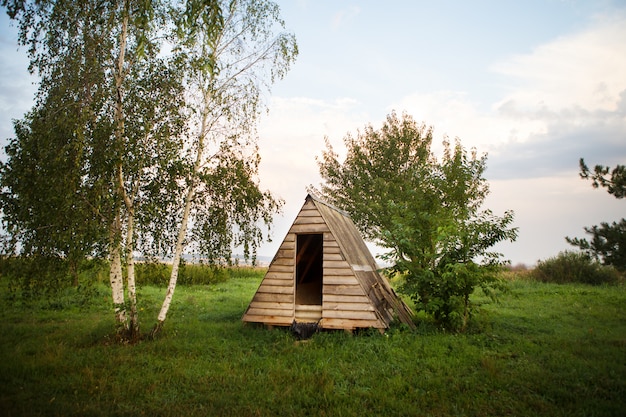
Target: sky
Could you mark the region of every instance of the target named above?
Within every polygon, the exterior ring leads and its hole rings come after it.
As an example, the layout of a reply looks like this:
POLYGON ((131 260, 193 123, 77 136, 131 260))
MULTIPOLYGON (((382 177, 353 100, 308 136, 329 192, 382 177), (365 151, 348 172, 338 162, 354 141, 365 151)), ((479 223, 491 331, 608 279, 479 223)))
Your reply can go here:
MULTIPOLYGON (((444 138, 459 138, 465 148, 488 154, 486 177, 492 190, 484 205, 498 215, 513 209, 519 233, 516 242, 500 244, 495 248, 514 264, 532 264, 572 248, 564 238, 585 236, 583 227, 626 218, 626 201, 616 199, 601 189, 593 189, 590 182, 579 178, 578 158, 584 157, 589 166, 626 164, 626 0, 539 0, 517 1, 487 0, 468 1, 282 0, 278 2, 287 30, 294 33, 301 53, 286 77, 276 83, 267 99, 269 111, 259 124, 260 184, 285 201, 282 214, 275 217, 272 233, 273 241, 262 245, 258 255, 273 256, 302 205, 309 185, 319 185, 320 179, 316 160, 325 148, 324 137, 340 152, 347 133, 355 134, 369 124, 378 129, 390 112, 406 113, 434 129, 434 151, 439 151, 444 138)), ((0 34, 0 146, 13 134, 11 120, 22 116, 31 106, 36 85, 26 70, 28 64, 24 48, 17 50, 16 31, 2 10, 0 34)), ((375 256, 384 250, 369 245, 375 256)))

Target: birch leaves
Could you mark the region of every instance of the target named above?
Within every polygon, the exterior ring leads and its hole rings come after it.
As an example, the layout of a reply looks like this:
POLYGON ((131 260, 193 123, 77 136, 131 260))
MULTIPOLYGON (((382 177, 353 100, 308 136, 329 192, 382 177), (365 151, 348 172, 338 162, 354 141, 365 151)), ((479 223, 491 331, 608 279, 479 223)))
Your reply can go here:
MULTIPOLYGON (((277 5, 267 0, 204 1, 196 0, 177 2, 130 0, 116 2, 84 1, 1 1, 20 28, 20 44, 29 47, 32 70, 41 77, 37 104, 31 115, 19 124, 21 134, 11 141, 7 162, 1 166, 0 180, 6 191, 2 204, 5 225, 18 240, 34 235, 28 231, 43 230, 61 219, 79 215, 92 227, 87 230, 69 222, 63 227, 72 229, 63 239, 36 241, 20 248, 46 247, 50 256, 69 257, 67 241, 84 242, 75 251, 79 259, 86 256, 106 257, 111 263, 111 282, 120 332, 135 337, 139 334, 132 262, 136 256, 170 258, 177 262, 185 250, 192 250, 211 262, 229 262, 233 247, 241 246, 246 255, 254 258, 255 251, 281 202, 259 186, 256 124, 273 82, 285 75, 298 54, 294 36, 284 32, 277 5), (75 151, 75 173, 63 196, 67 204, 46 206, 38 203, 52 198, 44 180, 26 188, 29 159, 24 152, 25 148, 62 139, 75 151), (58 118, 48 110, 62 108, 66 117, 58 118), (34 129, 40 121, 46 115, 45 129, 34 129), (130 297, 130 317, 126 313, 126 296, 130 297), (66 132, 60 139, 48 132, 66 132), (41 213, 33 223, 31 213, 41 213), (63 129, 54 123, 64 121, 63 129)), ((158 322, 161 327, 175 288, 174 276, 158 322)), ((51 156, 55 147, 38 146, 51 156)), ((41 157, 38 162, 45 165, 55 158, 41 157)))

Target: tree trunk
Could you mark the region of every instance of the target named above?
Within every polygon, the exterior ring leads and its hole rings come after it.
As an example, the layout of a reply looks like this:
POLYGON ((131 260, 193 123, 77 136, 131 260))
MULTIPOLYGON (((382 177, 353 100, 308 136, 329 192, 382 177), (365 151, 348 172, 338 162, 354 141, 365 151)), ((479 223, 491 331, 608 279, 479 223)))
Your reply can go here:
POLYGON ((464 297, 464 308, 463 321, 461 330, 463 333, 466 329, 469 321, 470 315, 470 305, 469 294, 466 293, 464 297))
POLYGON ((134 258, 133 254, 134 248, 134 241, 133 237, 134 229, 134 211, 130 209, 127 222, 126 255, 127 279, 127 284, 130 312, 130 316, 129 339, 135 341, 139 336, 139 325, 137 304, 136 287, 134 264, 134 258))
POLYGON ((165 321, 172 301, 177 282, 180 259, 182 255, 183 245, 186 234, 189 215, 194 194, 193 180, 192 178, 191 183, 186 195, 182 221, 179 230, 174 255, 172 262, 172 269, 165 298, 159 313, 157 322, 151 334, 154 339, 162 329, 165 321))
POLYGON ((111 229, 110 244, 110 273, 109 275, 112 292, 112 296, 114 307, 116 330, 118 334, 124 333, 127 329, 127 321, 124 297, 124 286, 122 274, 121 251, 121 243, 119 237, 119 230, 120 222, 118 214, 111 229))
POLYGON ((73 260, 71 256, 68 256, 69 260, 69 264, 70 274, 72 278, 72 286, 74 287, 78 287, 79 285, 78 262, 78 261, 74 259, 73 260))
POLYGON ((162 329, 170 307, 177 282, 180 259, 182 255, 184 241, 186 237, 188 220, 195 192, 195 179, 201 169, 203 152, 204 152, 204 140, 207 128, 207 113, 205 112, 203 118, 198 139, 198 146, 196 158, 192 174, 191 174, 185 199, 185 204, 182 219, 177 238, 172 265, 172 270, 165 298, 157 319, 157 323, 151 333, 152 338, 156 337, 162 329))
MULTIPOLYGON (((110 279, 113 295, 117 329, 117 333, 125 338, 129 329, 126 315, 126 311, 124 301, 124 283, 122 273, 122 262, 121 258, 122 252, 122 233, 120 208, 118 206, 114 226, 112 230, 110 255, 111 259, 110 279)), ((128 17, 129 3, 125 0, 122 21, 122 26, 119 37, 120 44, 114 76, 116 93, 114 116, 114 128, 116 149, 118 153, 123 151, 124 127, 123 98, 122 84, 124 77, 124 65, 126 44, 128 25, 128 17)), ((117 197, 123 198, 118 185, 118 172, 121 173, 121 162, 117 162, 117 172, 113 174, 113 183, 117 190, 117 197)))

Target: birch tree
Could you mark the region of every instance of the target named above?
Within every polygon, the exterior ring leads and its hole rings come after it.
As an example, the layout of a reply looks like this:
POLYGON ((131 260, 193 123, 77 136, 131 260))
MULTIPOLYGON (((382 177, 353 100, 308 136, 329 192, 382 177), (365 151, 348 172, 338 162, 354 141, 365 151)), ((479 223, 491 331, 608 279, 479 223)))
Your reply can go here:
POLYGON ((28 241, 36 251, 80 258, 91 254, 108 258, 115 320, 120 337, 133 339, 140 335, 133 258, 137 249, 175 258, 171 278, 154 333, 162 328, 176 285, 179 261, 185 248, 194 250, 213 263, 230 262, 232 247, 242 246, 245 256, 254 259, 256 250, 281 202, 259 186, 256 123, 265 106, 265 95, 274 81, 284 76, 298 53, 294 36, 276 29, 285 29, 276 4, 263 0, 190 0, 182 2, 135 0, 104 2, 93 0, 1 0, 11 18, 19 23, 19 43, 28 47, 31 71, 41 76, 37 105, 25 119, 16 124, 17 137, 7 149, 8 162, 0 166, 3 195, 1 201, 5 225, 17 240, 28 241), (56 183, 53 176, 29 177, 29 173, 48 174, 52 171, 69 174, 56 183), (54 156, 59 148, 70 158, 54 156), (46 230, 69 233, 42 233, 46 230))
POLYGON ((41 79, 35 107, 23 120, 15 123, 16 137, 10 141, 7 151, 8 161, 2 166, 3 204, 3 221, 11 234, 21 240, 23 252, 28 255, 34 253, 53 253, 66 258, 75 266, 82 257, 101 247, 103 218, 108 215, 111 201, 107 198, 96 198, 106 187, 104 178, 105 164, 96 161, 107 161, 102 151, 108 148, 109 123, 101 117, 100 110, 104 104, 106 94, 101 87, 106 84, 106 75, 103 69, 105 57, 98 53, 99 49, 110 45, 106 24, 92 17, 102 12, 95 3, 3 1, 9 16, 19 22, 19 43, 29 47, 30 71, 39 75, 41 79))
POLYGON ((221 25, 206 24, 213 11, 202 6, 202 2, 190 1, 178 20, 180 41, 178 51, 188 64, 186 84, 192 134, 189 138, 186 157, 190 169, 184 184, 185 194, 176 243, 173 252, 173 266, 167 290, 153 334, 160 332, 166 319, 177 283, 179 262, 187 241, 192 241, 200 254, 211 262, 230 262, 232 246, 242 246, 246 257, 255 257, 257 246, 264 236, 259 222, 269 226, 272 216, 283 204, 268 192, 260 189, 257 176, 260 159, 257 146, 256 127, 259 117, 266 108, 265 97, 274 82, 284 76, 297 56, 298 51, 295 36, 284 31, 284 26, 277 4, 264 0, 219 1, 221 9, 221 25))
POLYGON ((170 7, 157 2, 139 2, 135 4, 125 0, 120 11, 121 23, 117 37, 117 53, 113 74, 115 103, 113 120, 114 128, 115 159, 113 181, 116 198, 122 205, 116 216, 125 216, 122 228, 113 227, 112 270, 117 260, 124 257, 126 265, 126 288, 129 300, 129 310, 128 337, 133 339, 139 336, 139 329, 134 262, 137 234, 151 234, 145 230, 136 230, 137 220, 142 220, 141 226, 163 224, 163 210, 154 217, 155 204, 170 210, 175 200, 171 198, 176 192, 170 187, 160 190, 166 192, 154 193, 154 182, 161 183, 160 178, 170 177, 168 184, 176 183, 179 173, 176 168, 181 146, 180 135, 183 127, 182 96, 182 68, 177 60, 160 58, 161 44, 153 39, 164 39, 167 32, 156 26, 168 22, 170 7), (117 254, 123 251, 123 257, 117 254))
MULTIPOLYGON (((147 225, 163 224, 152 217, 164 213, 153 210, 157 204, 169 208, 167 201, 174 201, 169 193, 156 192, 153 182, 176 183, 176 179, 161 181, 164 176, 177 176, 176 161, 181 145, 180 132, 183 127, 181 108, 182 86, 178 63, 159 57, 169 14, 164 3, 149 1, 132 1, 106 2, 86 1, 2 1, 10 16, 19 22, 19 43, 28 46, 31 60, 30 70, 42 77, 38 94, 38 110, 25 122, 31 126, 21 130, 45 155, 52 156, 57 149, 43 147, 42 139, 57 137, 75 152, 76 175, 71 177, 75 189, 83 192, 62 193, 70 207, 63 207, 47 216, 42 216, 39 224, 27 224, 16 217, 6 216, 16 204, 2 204, 6 220, 13 221, 13 228, 32 229, 45 229, 51 219, 71 215, 75 206, 85 207, 84 218, 93 217, 105 233, 100 233, 93 242, 105 247, 110 261, 110 282, 116 322, 121 337, 136 337, 139 333, 133 259, 136 237, 142 234, 137 229, 136 219, 147 225), (35 120, 43 120, 41 115, 46 115, 51 133, 33 129, 35 120), (127 315, 124 293, 125 286, 130 300, 130 316, 127 315), (124 281, 122 263, 126 261, 126 285, 124 281), (68 119, 57 118, 62 112, 68 119)), ((17 141, 3 172, 17 172, 26 161, 18 156, 24 143, 17 141)), ((47 193, 42 180, 30 191, 34 202, 47 193)), ((8 184, 3 174, 3 185, 9 188, 8 194, 21 201, 23 196, 15 193, 19 184, 8 184)), ((51 208, 41 204, 34 204, 29 208, 38 213, 51 208)), ((49 168, 54 156, 38 159, 49 168)), ((84 253, 89 253, 90 247, 83 245, 84 253)), ((81 230, 74 227, 71 232, 80 234, 81 230)), ((67 236, 68 241, 75 240, 75 236, 67 236)), ((18 180, 25 184, 27 176, 18 180)))

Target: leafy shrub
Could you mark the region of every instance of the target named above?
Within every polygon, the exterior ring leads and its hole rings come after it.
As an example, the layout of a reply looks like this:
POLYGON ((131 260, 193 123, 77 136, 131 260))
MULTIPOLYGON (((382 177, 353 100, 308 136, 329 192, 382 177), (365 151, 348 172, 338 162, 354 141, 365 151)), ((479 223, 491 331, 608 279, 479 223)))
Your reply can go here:
POLYGON ((139 285, 153 285, 162 287, 167 286, 171 271, 171 265, 158 262, 141 262, 135 264, 136 283, 139 285))
POLYGON ((108 272, 108 266, 104 262, 93 259, 87 259, 80 262, 74 271, 66 258, 50 256, 6 256, 0 258, 0 276, 3 281, 2 288, 7 290, 3 295, 4 301, 24 303, 32 307, 36 306, 46 309, 60 310, 73 307, 82 308, 88 307, 95 302, 100 294, 100 288, 93 284, 102 282, 103 278, 108 272))
POLYGON ((497 300, 498 292, 506 289, 506 285, 499 277, 501 269, 499 265, 479 265, 472 262, 459 263, 447 263, 432 270, 423 270, 420 274, 410 273, 406 274, 404 283, 400 285, 399 290, 411 298, 417 311, 422 311, 433 317, 437 323, 448 330, 459 331, 465 331, 470 319, 476 308, 470 297, 476 288, 480 288, 484 294, 493 300, 497 300))
POLYGON ((549 258, 543 261, 539 261, 532 274, 533 278, 541 282, 560 283, 582 283, 594 285, 609 284, 616 284, 620 282, 622 278, 620 273, 613 267, 602 265, 587 254, 583 252, 564 251, 559 253, 556 257, 549 258))
POLYGON ((267 270, 267 268, 257 267, 245 266, 243 267, 232 267, 228 269, 229 275, 232 278, 243 278, 258 279, 262 278, 267 270))

